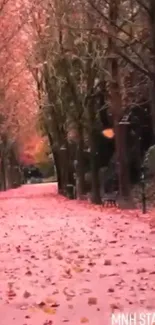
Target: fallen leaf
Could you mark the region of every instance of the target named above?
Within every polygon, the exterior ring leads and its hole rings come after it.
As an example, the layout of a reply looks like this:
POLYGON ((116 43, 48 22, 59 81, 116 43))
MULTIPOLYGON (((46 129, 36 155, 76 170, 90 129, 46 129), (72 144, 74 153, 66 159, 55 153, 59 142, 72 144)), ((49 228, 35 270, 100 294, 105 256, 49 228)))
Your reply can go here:
POLYGON ((26 271, 25 275, 29 276, 33 275, 32 274, 31 270, 27 270, 27 273, 26 271))
POLYGON ((92 290, 87 288, 84 288, 80 291, 82 291, 82 294, 86 294, 91 293, 92 290))
POLYGON ((21 249, 20 245, 16 247, 16 251, 19 253, 21 250, 21 249))
POLYGON ((73 250, 69 251, 70 254, 74 254, 78 253, 78 250, 73 250))
POLYGON ((77 273, 80 273, 84 271, 84 269, 79 266, 75 266, 74 268, 73 266, 73 270, 77 273))
POLYGON ((91 307, 91 305, 96 305, 97 303, 97 298, 95 297, 89 297, 88 299, 88 303, 91 307))
POLYGON ((114 312, 116 310, 121 310, 121 308, 119 304, 114 303, 113 302, 110 306, 112 312, 114 312))
POLYGON ((13 291, 9 291, 8 294, 9 299, 11 299, 16 296, 16 293, 13 291))
POLYGON ((26 305, 20 305, 18 308, 21 310, 27 310, 28 308, 28 306, 26 305))
POLYGON ((27 291, 25 291, 23 295, 24 298, 28 298, 32 295, 27 291))
POLYGON ((75 292, 72 290, 70 290, 70 292, 67 291, 68 289, 66 286, 63 290, 64 295, 68 298, 72 298, 75 297, 75 292))
POLYGON ((117 243, 117 240, 112 240, 107 243, 113 244, 117 243))
POLYGON ((89 322, 88 318, 84 317, 82 317, 80 321, 82 323, 88 323, 89 322))
POLYGON ((91 260, 88 264, 88 266, 92 266, 92 267, 96 265, 96 263, 92 261, 91 260))
POLYGON ((100 273, 99 278, 103 278, 106 277, 106 274, 101 274, 100 273))
POLYGON ((53 295, 55 295, 59 293, 59 290, 57 288, 54 292, 53 290, 53 295))
POLYGON ((49 248, 47 251, 47 258, 50 259, 51 259, 51 252, 49 248))
POLYGON ((68 307, 69 309, 73 309, 73 305, 69 304, 68 307))
POLYGON ((56 256, 58 260, 63 260, 63 257, 61 253, 57 252, 55 252, 55 256, 56 256))
POLYGON ((65 271, 65 275, 63 275, 63 277, 72 278, 71 269, 66 269, 65 271))
POLYGON ((53 315, 56 313, 56 309, 50 307, 45 305, 43 308, 41 308, 44 312, 48 314, 53 315))
POLYGON ((32 312, 36 312, 37 310, 37 308, 33 306, 29 308, 29 311, 32 312))
POLYGON ((146 269, 142 267, 142 268, 137 269, 137 274, 144 273, 146 272, 146 269))
POLYGON ((7 293, 8 297, 10 300, 14 298, 16 295, 15 291, 13 289, 13 284, 14 283, 10 282, 9 281, 8 286, 9 289, 7 293))
POLYGON ((83 259, 85 257, 84 254, 79 254, 78 257, 79 259, 83 259))
POLYGON ((110 259, 105 259, 104 264, 106 266, 110 266, 112 263, 110 259))
POLYGON ((47 297, 45 300, 46 303, 48 304, 55 303, 55 300, 51 297, 47 297))
POLYGON ((43 301, 41 301, 41 302, 36 305, 40 308, 42 308, 47 304, 43 301))

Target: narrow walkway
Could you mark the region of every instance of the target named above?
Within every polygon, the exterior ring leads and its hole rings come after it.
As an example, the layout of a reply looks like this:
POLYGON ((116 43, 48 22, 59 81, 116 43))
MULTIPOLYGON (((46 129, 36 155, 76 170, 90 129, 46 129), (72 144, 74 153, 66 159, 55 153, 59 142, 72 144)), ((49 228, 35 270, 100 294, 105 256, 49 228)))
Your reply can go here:
POLYGON ((136 212, 130 212, 125 216, 123 212, 112 209, 104 210, 99 207, 94 207, 87 204, 70 201, 56 195, 55 185, 49 184, 27 185, 15 190, 11 190, 0 194, 0 313, 0 325, 59 325, 65 323, 73 325, 78 325, 85 323, 92 325, 107 325, 111 324, 110 316, 112 312, 124 312, 155 311, 155 234, 150 229, 148 224, 141 221, 136 217, 136 212))

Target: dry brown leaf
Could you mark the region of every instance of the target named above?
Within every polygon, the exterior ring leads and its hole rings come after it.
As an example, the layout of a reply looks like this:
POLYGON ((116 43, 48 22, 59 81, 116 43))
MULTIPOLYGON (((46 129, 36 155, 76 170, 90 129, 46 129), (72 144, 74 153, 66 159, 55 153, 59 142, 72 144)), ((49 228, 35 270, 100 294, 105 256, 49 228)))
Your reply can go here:
POLYGON ((13 291, 9 291, 8 293, 8 297, 10 300, 13 299, 16 295, 17 294, 13 291))
POLYGON ((73 266, 73 270, 77 273, 80 273, 84 271, 84 269, 79 266, 75 266, 74 268, 73 266))
POLYGON ((20 245, 16 247, 16 251, 19 253, 21 250, 21 246, 20 245))
POLYGON ((53 290, 53 295, 55 295, 59 293, 59 290, 57 288, 54 292, 53 290))
POLYGON ((88 266, 91 266, 92 267, 96 265, 96 263, 92 261, 91 260, 88 264, 88 266))
POLYGON ((88 299, 88 303, 91 307, 91 305, 96 305, 97 303, 97 298, 95 297, 89 297, 88 299))
POLYGON ((10 282, 8 284, 8 290, 7 294, 9 299, 11 300, 12 299, 16 296, 16 294, 13 288, 14 283, 10 282))
POLYGON ((103 278, 106 277, 106 274, 101 274, 100 273, 99 278, 103 278))
POLYGON ((66 268, 65 272, 66 273, 62 276, 69 279, 72 278, 71 269, 67 269, 66 268))
POLYGON ((51 305, 49 306, 53 308, 59 307, 60 304, 55 300, 51 297, 47 297, 45 300, 45 303, 46 301, 47 305, 51 305))
POLYGON ((25 291, 23 295, 23 297, 27 299, 28 298, 32 295, 27 291, 25 291))
POLYGON ((73 250, 69 251, 69 254, 74 254, 78 253, 78 250, 73 250))
POLYGON ((105 259, 104 264, 106 266, 110 266, 112 264, 111 260, 107 259, 105 259))
POLYGON ((29 311, 31 312, 35 312, 39 309, 37 308, 32 306, 32 307, 29 308, 29 311))
POLYGON ((37 302, 37 307, 42 308, 47 304, 43 301, 42 301, 38 303, 37 302))
POLYGON ((109 128, 110 129, 106 129, 102 131, 102 134, 107 138, 112 139, 113 138, 115 134, 114 135, 114 130, 109 128))
POLYGON ((118 304, 116 303, 112 303, 110 306, 112 312, 115 312, 115 310, 121 310, 122 309, 119 303, 118 304))
POLYGON ((58 260, 62 260, 63 258, 62 254, 58 252, 55 252, 55 256, 56 256, 58 260))
POLYGON ((74 296, 75 298, 75 292, 73 290, 69 290, 71 291, 69 292, 67 287, 66 286, 63 290, 64 295, 69 299, 73 298, 74 296))
POLYGON ((47 258, 50 259, 51 259, 51 252, 49 248, 47 251, 47 258))
POLYGON ((80 321, 82 323, 88 323, 89 322, 88 318, 84 317, 82 317, 80 321))
POLYGON ((26 273, 25 274, 25 275, 29 276, 33 275, 32 274, 31 270, 28 269, 26 273))
POLYGON ((82 288, 81 291, 82 294, 88 294, 92 292, 92 290, 87 288, 82 288))
POLYGON ((56 303, 56 301, 51 297, 47 297, 45 300, 46 303, 49 304, 56 303))
POLYGON ((44 312, 48 314, 53 315, 56 313, 56 309, 45 305, 45 306, 41 308, 44 312))
POLYGON ((142 268, 137 269, 137 274, 144 273, 147 271, 146 268, 142 267, 142 268))

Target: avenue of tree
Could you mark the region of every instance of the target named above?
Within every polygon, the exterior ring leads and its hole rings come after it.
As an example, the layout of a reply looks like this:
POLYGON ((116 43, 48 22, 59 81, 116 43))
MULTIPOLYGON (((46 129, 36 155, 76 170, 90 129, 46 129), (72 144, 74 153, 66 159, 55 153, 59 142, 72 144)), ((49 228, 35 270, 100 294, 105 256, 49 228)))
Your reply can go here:
POLYGON ((155 129, 155 2, 151 0, 77 0, 73 1, 67 0, 23 1, 19 0, 15 6, 13 0, 0 0, 0 141, 0 185, 3 190, 21 182, 21 157, 26 144, 33 138, 40 140, 44 138, 48 139, 57 173, 58 187, 58 192, 64 195, 69 195, 69 188, 72 184, 76 190, 76 197, 80 199, 84 198, 87 192, 91 192, 91 203, 101 204, 102 185, 113 184, 107 191, 112 191, 118 187, 120 198, 131 203, 131 190, 134 174, 140 172, 141 163, 146 150, 154 143, 155 129), (134 114, 137 118, 137 127, 133 126, 134 114), (111 165, 115 170, 114 177, 111 173, 111 165), (104 181, 109 172, 109 183, 104 181), (145 115, 146 109, 150 119, 146 119, 145 115), (133 116, 131 121, 129 115, 133 116))

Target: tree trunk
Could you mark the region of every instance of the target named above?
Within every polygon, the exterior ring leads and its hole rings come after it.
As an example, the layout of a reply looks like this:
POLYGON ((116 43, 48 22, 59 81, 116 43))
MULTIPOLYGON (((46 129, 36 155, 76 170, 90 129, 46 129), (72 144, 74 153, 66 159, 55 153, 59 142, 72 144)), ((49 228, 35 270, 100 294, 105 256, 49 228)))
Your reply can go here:
POLYGON ((1 190, 4 191, 7 189, 6 186, 6 169, 5 168, 6 164, 5 163, 5 158, 3 153, 1 156, 1 190))
POLYGON ((126 137, 127 125, 119 125, 116 121, 115 130, 115 139, 116 149, 117 163, 118 173, 119 187, 119 191, 120 197, 126 199, 124 200, 128 200, 130 197, 130 187, 129 174, 128 157, 126 143, 126 137))
POLYGON ((63 145, 60 149, 60 156, 61 158, 60 163, 61 173, 62 181, 62 185, 63 195, 67 196, 67 186, 69 178, 69 169, 68 171, 69 165, 69 157, 68 146, 65 145, 67 144, 63 145))
POLYGON ((82 130, 79 130, 79 142, 77 146, 77 169, 76 173, 77 181, 78 184, 76 190, 77 193, 76 194, 78 199, 83 199, 83 197, 85 193, 85 185, 84 168, 84 147, 83 134, 82 130))
POLYGON ((92 184, 91 195, 91 199, 92 203, 97 204, 101 204, 100 187, 99 177, 99 173, 97 159, 97 154, 95 140, 93 133, 91 136, 90 143, 91 150, 90 153, 90 166, 91 170, 92 184))
POLYGON ((13 182, 12 177, 13 179, 14 173, 13 169, 12 171, 11 169, 10 160, 8 156, 5 162, 5 172, 6 170, 5 174, 6 184, 6 189, 10 189, 14 186, 12 186, 13 182))
MULTIPOLYGON (((109 67, 111 74, 110 88, 111 108, 112 113, 114 122, 115 136, 115 146, 117 161, 117 165, 116 167, 118 171, 119 191, 120 196, 120 200, 123 202, 131 202, 130 191, 130 186, 129 171, 127 159, 127 148, 126 125, 119 125, 120 120, 122 116, 123 111, 122 110, 122 97, 121 93, 120 84, 119 67, 118 58, 115 52, 115 40, 109 35, 108 45, 110 58, 109 56, 109 67)), ((116 0, 110 0, 109 13, 109 18, 111 25, 113 29, 113 33, 117 35, 117 30, 114 29, 113 24, 117 25, 117 23, 119 12, 119 5, 120 1, 116 0)), ((124 203, 122 205, 124 208, 124 203)))
POLYGON ((101 204, 100 186, 99 177, 99 172, 97 160, 98 156, 97 158, 96 138, 95 136, 96 134, 96 127, 95 123, 96 117, 96 113, 94 107, 95 107, 94 102, 94 98, 95 97, 91 96, 87 98, 86 103, 86 111, 88 118, 88 133, 90 149, 90 159, 91 179, 92 181, 91 186, 92 184, 91 193, 91 202, 95 204, 101 204))
POLYGON ((60 148, 59 149, 60 145, 54 146, 54 143, 53 138, 50 132, 47 124, 45 120, 44 122, 44 125, 48 138, 53 155, 56 170, 57 178, 58 188, 58 192, 61 196, 63 193, 63 181, 62 166, 62 162, 60 148))
POLYGON ((8 168, 7 170, 9 187, 14 188, 15 188, 21 185, 22 181, 22 176, 20 168, 18 161, 16 157, 15 149, 12 147, 11 147, 8 153, 8 168))
MULTIPOLYGON (((119 125, 120 120, 122 113, 122 105, 120 89, 119 81, 119 77, 118 64, 117 59, 113 58, 112 61, 111 71, 112 75, 111 92, 111 104, 113 115, 114 122, 115 136, 115 147, 117 160, 117 164, 116 168, 118 169, 119 192, 120 197, 120 201, 131 202, 130 191, 130 186, 129 169, 127 157, 127 145, 126 141, 127 141, 126 133, 127 125, 119 125)), ((124 202, 123 204, 122 208, 124 206, 124 202)))
POLYGON ((151 111, 152 123, 153 139, 153 143, 155 143, 155 80, 149 82, 151 83, 150 87, 150 95, 151 111))
POLYGON ((153 77, 151 81, 150 90, 151 107, 152 123, 153 135, 154 139, 153 139, 155 142, 155 2, 154 0, 150 0, 150 14, 149 19, 151 34, 151 46, 152 44, 151 49, 152 49, 151 53, 152 61, 153 77))
POLYGON ((65 135, 66 136, 65 132, 63 128, 60 129, 60 128, 59 124, 63 122, 61 120, 62 116, 56 113, 55 108, 54 110, 52 105, 53 101, 53 97, 54 99, 57 95, 54 93, 51 85, 51 81, 49 69, 47 64, 44 64, 44 77, 45 85, 48 97, 49 104, 51 105, 51 116, 52 130, 56 139, 60 152, 58 156, 59 166, 59 167, 61 174, 61 186, 62 194, 64 195, 68 194, 66 192, 66 187, 68 183, 69 168, 68 161, 68 145, 66 142, 66 140, 64 144, 65 135), (67 149, 63 150, 63 147, 67 149))
POLYGON ((52 150, 53 152, 54 161, 55 165, 57 177, 58 187, 58 192, 59 194, 63 194, 62 176, 61 173, 60 158, 60 152, 59 154, 58 149, 54 149, 52 150))
POLYGON ((1 138, 2 141, 1 146, 1 187, 2 191, 5 191, 7 189, 6 178, 6 167, 7 163, 6 165, 7 160, 6 151, 7 143, 7 139, 5 135, 4 134, 1 138))

